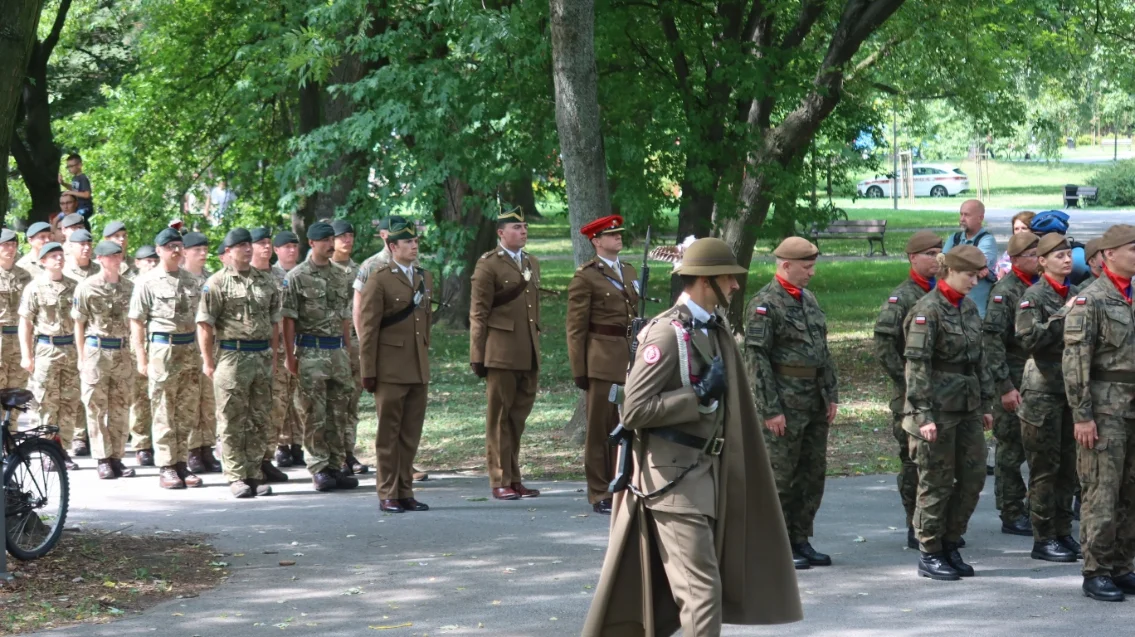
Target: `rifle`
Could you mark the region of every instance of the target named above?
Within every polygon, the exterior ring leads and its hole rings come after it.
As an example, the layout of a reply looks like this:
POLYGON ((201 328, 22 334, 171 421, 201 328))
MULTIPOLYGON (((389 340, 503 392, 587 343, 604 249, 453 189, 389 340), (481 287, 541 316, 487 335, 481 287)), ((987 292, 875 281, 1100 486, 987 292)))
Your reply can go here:
MULTIPOLYGON (((631 447, 633 440, 633 433, 620 422, 610 435, 608 443, 612 446, 617 446, 615 478, 609 483, 608 492, 615 493, 624 490, 629 486, 631 475, 633 459, 631 455, 631 447)), ((638 288, 640 298, 638 316, 632 319, 628 332, 631 339, 628 374, 634 362, 638 346, 638 334, 647 323, 646 312, 647 291, 649 280, 649 258, 651 227, 648 226, 644 243, 644 250, 638 288)), ((622 386, 613 385, 608 399, 613 403, 622 405, 622 386)))

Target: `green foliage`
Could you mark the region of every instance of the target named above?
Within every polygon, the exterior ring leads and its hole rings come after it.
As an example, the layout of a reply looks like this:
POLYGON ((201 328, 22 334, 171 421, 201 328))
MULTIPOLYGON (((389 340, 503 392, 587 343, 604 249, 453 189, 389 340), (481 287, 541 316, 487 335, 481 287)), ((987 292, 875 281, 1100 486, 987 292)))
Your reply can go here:
POLYGON ((1099 205, 1106 206, 1135 206, 1135 160, 1128 160, 1110 164, 1100 170, 1088 180, 1089 184, 1099 188, 1097 199, 1099 205))

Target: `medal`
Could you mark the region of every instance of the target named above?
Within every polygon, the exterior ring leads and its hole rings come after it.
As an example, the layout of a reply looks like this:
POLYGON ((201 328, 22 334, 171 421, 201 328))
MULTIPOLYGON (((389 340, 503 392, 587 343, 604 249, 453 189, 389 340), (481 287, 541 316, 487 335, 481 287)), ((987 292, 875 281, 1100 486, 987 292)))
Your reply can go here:
POLYGON ((531 269, 527 268, 523 271, 522 275, 525 281, 530 281, 531 279, 532 274, 531 269))
POLYGON ((415 306, 420 306, 421 301, 424 296, 422 292, 416 292, 413 298, 413 302, 415 306))

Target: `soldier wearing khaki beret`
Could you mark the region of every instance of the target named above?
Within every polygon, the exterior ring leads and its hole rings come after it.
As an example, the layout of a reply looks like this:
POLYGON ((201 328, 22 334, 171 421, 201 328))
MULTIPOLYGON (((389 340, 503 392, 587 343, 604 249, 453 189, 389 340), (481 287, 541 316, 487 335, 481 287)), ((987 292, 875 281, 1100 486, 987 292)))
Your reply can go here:
MULTIPOLYGON (((1089 240, 1085 246, 1085 260, 1090 269, 1092 278, 1098 278, 1102 275, 1103 259, 1099 246, 1100 238, 1089 240)), ((1085 285, 1092 281, 1084 281, 1085 285)))

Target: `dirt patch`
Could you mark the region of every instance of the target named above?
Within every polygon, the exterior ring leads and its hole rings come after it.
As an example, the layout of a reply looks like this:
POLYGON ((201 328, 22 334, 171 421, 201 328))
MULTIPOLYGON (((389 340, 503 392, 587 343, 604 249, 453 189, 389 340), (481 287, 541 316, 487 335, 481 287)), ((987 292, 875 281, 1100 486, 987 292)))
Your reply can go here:
POLYGON ((169 599, 195 597, 202 591, 215 587, 227 577, 226 565, 201 535, 130 535, 125 531, 112 531, 85 528, 76 531, 66 530, 57 546, 45 557, 27 563, 9 558, 8 568, 16 577, 9 585, 0 586, 0 635, 10 635, 78 623, 105 623, 120 617, 133 615, 169 599))

